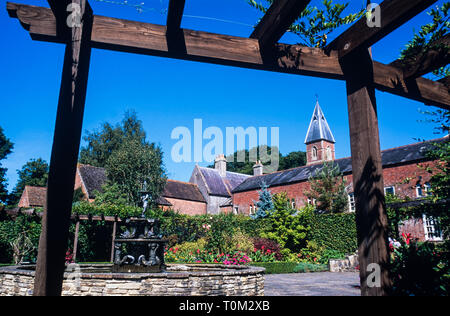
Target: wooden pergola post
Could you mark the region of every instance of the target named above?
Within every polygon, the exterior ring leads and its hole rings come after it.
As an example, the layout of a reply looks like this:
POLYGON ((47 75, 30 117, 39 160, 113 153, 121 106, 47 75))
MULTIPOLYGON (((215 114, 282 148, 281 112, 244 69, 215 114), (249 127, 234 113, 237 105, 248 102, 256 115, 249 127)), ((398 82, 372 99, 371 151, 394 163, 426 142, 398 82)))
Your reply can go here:
POLYGON ((57 35, 66 41, 66 46, 54 136, 48 181, 47 202, 42 222, 42 230, 40 238, 34 288, 34 296, 57 296, 61 295, 65 263, 65 254, 68 244, 71 211, 75 180, 75 175, 80 143, 89 69, 91 49, 89 42, 92 28, 93 18, 92 10, 86 0, 63 1, 59 0, 48 1, 57 18, 57 35), (78 5, 81 10, 81 19, 71 29, 67 22, 67 18, 71 13, 67 10, 70 3, 78 5))
POLYGON ((73 253, 73 261, 76 262, 77 256, 78 246, 79 232, 80 222, 78 218, 77 218, 76 222, 74 238, 73 253))
POLYGON ((391 286, 388 268, 389 259, 388 236, 388 223, 385 202, 382 166, 375 92, 373 81, 373 62, 368 49, 362 49, 353 53, 342 60, 342 66, 346 80, 352 161, 353 184, 356 203, 356 218, 358 235, 361 293, 365 296, 378 296, 387 295, 391 286))

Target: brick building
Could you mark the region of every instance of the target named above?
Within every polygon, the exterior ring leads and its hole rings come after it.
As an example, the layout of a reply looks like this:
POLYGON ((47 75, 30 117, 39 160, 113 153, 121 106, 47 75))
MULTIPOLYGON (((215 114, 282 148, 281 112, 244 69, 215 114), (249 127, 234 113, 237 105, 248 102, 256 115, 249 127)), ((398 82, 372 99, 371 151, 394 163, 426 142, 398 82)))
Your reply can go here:
MULTIPOLYGON (((335 140, 319 104, 317 102, 305 141, 307 148, 307 165, 305 166, 263 175, 259 172, 254 171, 254 176, 248 178, 232 190, 232 207, 234 213, 250 215, 256 211, 255 203, 259 198, 259 192, 263 183, 269 186, 271 194, 286 192, 293 207, 300 208, 310 202, 304 193, 310 190, 309 178, 322 168, 325 161, 332 161, 338 165, 348 185, 346 189, 348 194, 349 208, 350 213, 355 211, 355 205, 352 181, 352 161, 351 157, 335 159, 335 140)), ((382 151, 383 176, 385 187, 385 194, 391 194, 402 198, 419 199, 425 197, 430 187, 429 183, 431 175, 426 169, 436 163, 428 158, 426 153, 433 149, 433 143, 444 141, 445 137, 437 140, 417 143, 389 149, 382 151)), ((400 232, 412 233, 413 238, 421 240, 441 240, 441 234, 433 219, 424 217, 405 222, 400 228, 400 232)), ((259 170, 258 163, 254 168, 259 170)))
MULTIPOLYGON (((168 180, 161 196, 158 200, 158 205, 164 209, 172 209, 183 214, 192 215, 199 215, 206 214, 207 204, 201 192, 196 184, 177 181, 172 180, 168 180)), ((84 196, 84 198, 90 202, 94 202, 96 192, 102 192, 102 187, 106 182, 107 178, 105 169, 86 165, 78 164, 76 172, 75 186, 75 190, 80 189, 84 196)), ((18 206, 23 208, 40 207, 44 207, 46 202, 46 188, 26 186, 19 202, 18 206)))

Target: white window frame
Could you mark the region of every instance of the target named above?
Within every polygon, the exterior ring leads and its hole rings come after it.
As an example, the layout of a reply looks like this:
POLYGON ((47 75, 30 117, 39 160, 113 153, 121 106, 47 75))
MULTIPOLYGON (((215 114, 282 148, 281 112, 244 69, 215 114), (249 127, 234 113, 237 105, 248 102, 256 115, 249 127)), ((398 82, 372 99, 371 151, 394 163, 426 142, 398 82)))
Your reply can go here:
POLYGON ((354 194, 354 192, 348 194, 348 204, 349 202, 348 206, 349 212, 355 212, 356 210, 356 202, 354 194))
POLYGON ((318 160, 318 148, 315 146, 312 147, 312 152, 311 157, 312 155, 312 160, 318 160))
POLYGON ((424 214, 422 218, 423 220, 424 232, 426 241, 443 241, 443 238, 442 231, 439 227, 439 223, 434 218, 430 217, 428 217, 424 214), (439 232, 439 236, 435 236, 438 234, 439 232))
POLYGON ((395 196, 395 186, 388 186, 384 188, 384 193, 386 197, 387 195, 387 189, 392 189, 393 193, 392 195, 395 196))
POLYGON ((239 211, 239 207, 238 206, 234 206, 236 207, 233 207, 233 214, 236 215, 237 215, 239 211))

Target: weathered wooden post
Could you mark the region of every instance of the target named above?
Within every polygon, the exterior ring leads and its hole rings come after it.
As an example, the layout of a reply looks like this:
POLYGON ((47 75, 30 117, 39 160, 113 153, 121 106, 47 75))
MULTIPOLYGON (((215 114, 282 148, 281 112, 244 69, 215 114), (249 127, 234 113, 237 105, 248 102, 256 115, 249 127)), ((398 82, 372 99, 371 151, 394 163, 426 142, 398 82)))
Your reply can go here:
POLYGON ((89 69, 91 49, 90 40, 93 18, 92 10, 86 0, 48 0, 57 21, 57 35, 66 42, 66 46, 59 99, 57 113, 48 182, 47 203, 42 222, 42 230, 40 238, 34 289, 34 296, 56 296, 61 295, 64 270, 65 266, 65 254, 68 244, 71 210, 74 188, 76 167, 79 151, 89 69))
POLYGON ((351 147, 354 191, 356 203, 356 217, 358 234, 361 292, 363 296, 379 296, 388 294, 391 284, 387 265, 389 261, 388 234, 388 226, 385 202, 381 155, 378 125, 377 110, 373 80, 373 67, 372 60, 369 50, 362 48, 341 60, 346 82, 347 92, 351 147))
POLYGON ((74 238, 73 253, 73 261, 76 262, 77 256, 78 247, 79 231, 80 221, 78 217, 77 216, 76 222, 74 238))

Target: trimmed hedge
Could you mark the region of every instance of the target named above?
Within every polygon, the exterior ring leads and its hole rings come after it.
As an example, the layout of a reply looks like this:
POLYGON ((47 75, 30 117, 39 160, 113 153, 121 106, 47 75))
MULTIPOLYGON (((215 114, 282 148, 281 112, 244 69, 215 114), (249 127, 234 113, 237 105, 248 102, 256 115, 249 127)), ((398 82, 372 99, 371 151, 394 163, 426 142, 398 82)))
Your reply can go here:
POLYGON ((267 262, 263 263, 253 262, 249 265, 251 266, 262 267, 266 269, 266 274, 279 274, 294 273, 294 269, 299 264, 295 262, 267 262))
POLYGON ((309 218, 311 230, 309 232, 309 240, 316 242, 319 246, 329 250, 334 250, 341 253, 350 254, 355 253, 358 247, 357 238, 357 233, 355 215, 354 213, 345 213, 341 214, 314 214, 309 218))
POLYGON ((294 268, 293 272, 296 273, 302 273, 321 272, 325 272, 329 271, 329 269, 328 265, 324 264, 316 264, 304 263, 300 263, 294 268))

